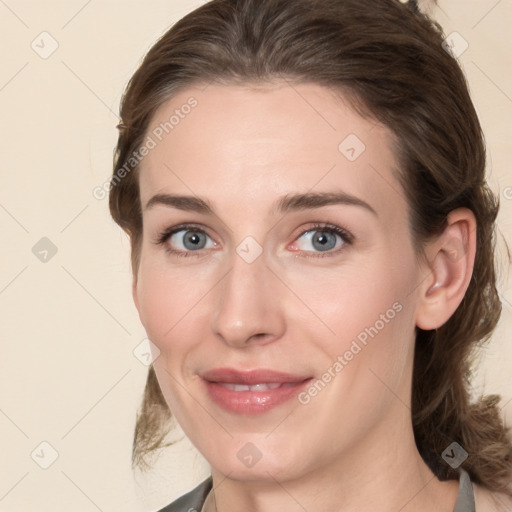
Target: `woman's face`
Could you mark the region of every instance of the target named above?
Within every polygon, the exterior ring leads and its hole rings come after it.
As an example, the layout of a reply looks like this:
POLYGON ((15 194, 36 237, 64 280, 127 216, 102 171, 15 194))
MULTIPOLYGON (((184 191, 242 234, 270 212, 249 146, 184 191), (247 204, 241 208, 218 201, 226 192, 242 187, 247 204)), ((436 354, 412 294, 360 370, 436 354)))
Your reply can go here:
POLYGON ((160 352, 153 365, 167 403, 189 437, 216 471, 241 479, 292 478, 339 461, 367 464, 407 430, 418 288, 426 273, 417 263, 408 227, 408 206, 394 172, 397 166, 389 130, 361 117, 323 87, 312 84, 290 85, 285 84, 256 88, 220 85, 185 89, 159 108, 147 133, 147 151, 140 165, 140 190, 143 213, 143 241, 134 298, 148 336, 160 352))

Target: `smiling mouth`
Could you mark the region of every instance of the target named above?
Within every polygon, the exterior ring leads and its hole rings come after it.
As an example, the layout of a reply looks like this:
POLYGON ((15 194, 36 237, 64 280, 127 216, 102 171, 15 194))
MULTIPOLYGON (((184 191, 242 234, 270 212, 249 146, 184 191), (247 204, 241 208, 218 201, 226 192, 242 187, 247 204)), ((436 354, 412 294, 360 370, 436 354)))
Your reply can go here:
POLYGON ((218 368, 203 373, 201 376, 206 388, 207 395, 211 401, 226 411, 240 415, 252 416, 262 414, 294 398, 312 381, 313 377, 286 373, 265 369, 258 369, 242 371, 231 368, 218 368))

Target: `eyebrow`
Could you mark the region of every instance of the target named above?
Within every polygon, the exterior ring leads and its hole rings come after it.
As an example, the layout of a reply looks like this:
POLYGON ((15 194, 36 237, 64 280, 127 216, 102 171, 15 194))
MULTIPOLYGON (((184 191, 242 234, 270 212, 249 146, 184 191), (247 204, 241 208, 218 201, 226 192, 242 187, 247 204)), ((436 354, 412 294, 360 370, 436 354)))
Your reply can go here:
MULTIPOLYGON (((335 192, 311 192, 300 194, 285 195, 277 203, 274 209, 275 213, 285 213, 293 211, 312 209, 338 204, 362 207, 378 217, 378 215, 374 208, 366 202, 357 197, 342 191, 335 192)), ((191 211, 202 214, 214 214, 213 208, 208 201, 195 196, 164 194, 155 194, 147 203, 144 209, 147 210, 157 205, 162 205, 186 211, 191 211)))

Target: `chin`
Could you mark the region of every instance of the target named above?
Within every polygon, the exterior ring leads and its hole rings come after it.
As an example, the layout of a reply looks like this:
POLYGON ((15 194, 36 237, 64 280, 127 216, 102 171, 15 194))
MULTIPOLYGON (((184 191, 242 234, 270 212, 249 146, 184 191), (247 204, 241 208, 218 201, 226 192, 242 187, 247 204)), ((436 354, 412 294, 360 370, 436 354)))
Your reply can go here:
POLYGON ((288 480, 296 478, 305 471, 303 453, 299 453, 291 444, 280 443, 280 448, 263 436, 247 435, 249 436, 236 436, 229 445, 225 444, 221 449, 217 446, 212 450, 205 451, 210 466, 224 475, 229 475, 229 479, 251 481, 266 481, 273 482, 277 479, 282 480, 288 480))

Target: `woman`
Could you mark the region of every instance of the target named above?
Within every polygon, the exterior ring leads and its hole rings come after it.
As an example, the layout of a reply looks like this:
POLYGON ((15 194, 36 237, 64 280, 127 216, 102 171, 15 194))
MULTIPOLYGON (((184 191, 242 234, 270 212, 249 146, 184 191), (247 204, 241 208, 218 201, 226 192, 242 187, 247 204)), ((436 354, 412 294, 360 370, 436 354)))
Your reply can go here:
POLYGON ((493 233, 498 204, 485 182, 485 152, 479 123, 462 73, 454 57, 445 51, 441 31, 413 5, 388 0, 213 0, 180 20, 154 45, 131 80, 122 101, 120 131, 110 195, 110 213, 131 238, 134 300, 155 352, 134 439, 134 464, 140 464, 164 442, 173 415, 211 466, 211 477, 164 511, 416 511, 466 511, 511 510, 512 448, 494 396, 470 402, 469 366, 472 349, 492 333, 500 313, 493 258, 493 233))

